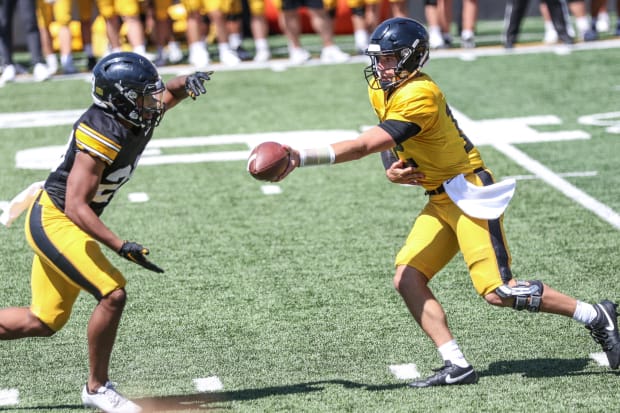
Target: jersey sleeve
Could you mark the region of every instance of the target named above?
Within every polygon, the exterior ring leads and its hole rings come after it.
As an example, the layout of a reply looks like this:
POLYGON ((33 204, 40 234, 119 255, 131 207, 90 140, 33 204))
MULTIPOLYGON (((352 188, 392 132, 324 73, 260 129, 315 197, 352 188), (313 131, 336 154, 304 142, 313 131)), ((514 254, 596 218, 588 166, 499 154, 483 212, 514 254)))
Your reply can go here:
POLYGON ((75 135, 76 147, 81 151, 89 153, 90 155, 102 160, 109 165, 113 163, 121 149, 121 145, 117 141, 101 132, 102 128, 98 128, 94 125, 90 125, 83 121, 77 124, 75 131, 75 135))
POLYGON ((421 130, 429 128, 436 119, 438 108, 437 102, 434 95, 424 88, 418 87, 415 93, 406 93, 407 98, 395 99, 391 107, 387 118, 403 122, 413 123, 419 126, 421 130))

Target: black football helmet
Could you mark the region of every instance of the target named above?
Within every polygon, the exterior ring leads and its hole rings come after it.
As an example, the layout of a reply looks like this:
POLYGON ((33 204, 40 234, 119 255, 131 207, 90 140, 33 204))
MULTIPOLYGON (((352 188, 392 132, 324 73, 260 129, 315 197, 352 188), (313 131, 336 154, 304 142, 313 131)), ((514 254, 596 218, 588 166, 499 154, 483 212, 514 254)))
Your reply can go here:
POLYGON ((138 127, 157 126, 163 116, 165 109, 162 99, 165 86, 155 66, 146 58, 138 54, 130 52, 111 53, 99 61, 93 69, 92 90, 92 96, 95 104, 111 110, 117 116, 138 127))
POLYGON ((418 72, 428 59, 429 55, 429 35, 424 26, 416 20, 409 18, 396 17, 384 21, 371 33, 369 45, 365 53, 371 60, 371 64, 365 68, 364 73, 369 86, 374 89, 382 89, 387 92, 391 92, 403 82, 418 72), (379 56, 396 56, 397 66, 386 68, 379 68, 379 56), (384 76, 381 72, 394 69, 394 76, 384 76))

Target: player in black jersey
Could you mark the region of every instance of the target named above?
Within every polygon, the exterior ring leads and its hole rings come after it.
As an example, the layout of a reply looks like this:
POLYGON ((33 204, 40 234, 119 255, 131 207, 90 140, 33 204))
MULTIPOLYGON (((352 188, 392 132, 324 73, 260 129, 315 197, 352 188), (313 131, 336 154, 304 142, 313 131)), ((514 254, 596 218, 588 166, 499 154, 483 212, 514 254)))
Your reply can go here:
POLYGON ((125 278, 107 259, 100 248, 102 244, 128 259, 152 271, 164 271, 146 259, 149 250, 135 242, 125 241, 108 228, 99 217, 120 187, 129 180, 137 165, 140 157, 165 112, 189 96, 193 99, 206 92, 204 85, 211 73, 199 72, 174 78, 164 84, 153 64, 145 58, 135 53, 119 52, 104 57, 93 69, 92 95, 94 102, 74 124, 65 154, 59 166, 51 173, 30 207, 25 226, 27 240, 35 253, 31 272, 32 298, 31 307, 13 307, 0 310, 0 340, 40 336, 51 336, 61 329, 69 319, 74 302, 82 289, 99 300, 88 323, 89 375, 82 392, 83 404, 109 412, 139 412, 142 408, 118 393, 108 376, 110 358, 120 320, 126 300, 125 278))

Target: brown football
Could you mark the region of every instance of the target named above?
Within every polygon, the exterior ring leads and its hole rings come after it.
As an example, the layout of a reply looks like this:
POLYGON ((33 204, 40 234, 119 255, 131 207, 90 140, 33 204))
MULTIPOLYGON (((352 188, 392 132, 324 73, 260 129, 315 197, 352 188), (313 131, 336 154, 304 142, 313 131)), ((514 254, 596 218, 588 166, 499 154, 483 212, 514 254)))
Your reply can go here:
POLYGON ((257 146, 252 150, 248 159, 247 170, 255 179, 263 181, 273 181, 285 171, 289 163, 290 154, 281 144, 274 142, 263 142, 257 146))

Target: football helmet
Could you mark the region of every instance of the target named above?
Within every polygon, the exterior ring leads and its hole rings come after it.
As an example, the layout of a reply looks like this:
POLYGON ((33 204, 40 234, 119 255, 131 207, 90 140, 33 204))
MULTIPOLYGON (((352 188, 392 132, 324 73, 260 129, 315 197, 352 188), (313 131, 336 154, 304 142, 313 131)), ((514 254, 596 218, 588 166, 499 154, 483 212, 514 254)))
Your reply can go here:
POLYGON ((371 58, 371 63, 364 71, 367 82, 372 89, 382 89, 387 92, 391 92, 403 82, 418 73, 429 57, 429 35, 424 26, 416 20, 409 18, 396 17, 386 20, 379 25, 371 35, 369 45, 365 53, 371 58), (385 68, 379 58, 393 55, 395 64, 385 68))
POLYGON ((92 90, 92 96, 95 104, 110 110, 117 116, 138 127, 157 126, 163 116, 165 109, 162 99, 165 86, 155 66, 146 58, 138 54, 130 52, 120 52, 110 54, 99 61, 93 69, 92 90))

